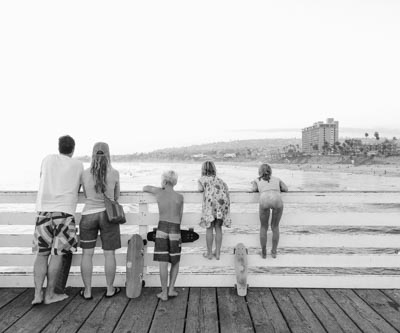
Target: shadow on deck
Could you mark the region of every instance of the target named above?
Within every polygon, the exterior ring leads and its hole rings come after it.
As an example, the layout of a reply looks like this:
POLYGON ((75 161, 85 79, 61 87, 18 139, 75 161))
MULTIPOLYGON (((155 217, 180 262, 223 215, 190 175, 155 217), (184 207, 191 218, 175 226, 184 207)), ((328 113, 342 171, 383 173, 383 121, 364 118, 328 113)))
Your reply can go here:
POLYGON ((30 306, 34 289, 14 288, 0 288, 0 332, 130 332, 134 333, 147 332, 230 332, 353 332, 400 332, 400 290, 316 289, 250 288, 247 297, 238 297, 234 288, 178 288, 179 296, 166 302, 160 301, 155 297, 160 288, 146 288, 138 299, 127 299, 123 292, 112 298, 104 298, 105 288, 93 288, 93 300, 87 301, 80 297, 78 288, 68 288, 69 298, 62 302, 49 305, 30 306))

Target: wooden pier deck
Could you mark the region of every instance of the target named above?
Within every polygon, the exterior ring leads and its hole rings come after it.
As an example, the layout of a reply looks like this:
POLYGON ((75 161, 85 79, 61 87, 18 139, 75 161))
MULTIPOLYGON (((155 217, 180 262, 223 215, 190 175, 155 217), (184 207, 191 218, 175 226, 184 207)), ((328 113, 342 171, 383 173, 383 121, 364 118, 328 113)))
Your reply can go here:
POLYGON ((138 299, 129 299, 124 295, 124 291, 112 298, 104 298, 105 288, 93 288, 93 300, 87 301, 79 296, 79 288, 69 288, 68 292, 70 296, 67 300, 50 305, 30 305, 33 295, 33 288, 0 288, 0 332, 45 332, 49 333, 60 332, 130 332, 134 333, 149 332, 175 333, 184 332, 241 332, 308 332, 400 332, 400 289, 318 289, 250 288, 247 297, 238 297, 233 287, 216 288, 178 288, 179 296, 166 302, 160 301, 155 297, 160 288, 146 288, 138 299))

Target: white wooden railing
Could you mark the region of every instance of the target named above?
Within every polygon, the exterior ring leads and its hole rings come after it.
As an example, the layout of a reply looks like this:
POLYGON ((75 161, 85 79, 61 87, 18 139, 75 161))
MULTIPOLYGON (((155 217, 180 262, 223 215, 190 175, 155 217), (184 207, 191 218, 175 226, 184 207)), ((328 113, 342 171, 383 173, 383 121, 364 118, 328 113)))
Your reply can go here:
MULTIPOLYGON (((233 248, 238 242, 243 242, 249 249, 248 263, 249 267, 248 284, 253 287, 364 288, 400 288, 400 192, 292 192, 283 194, 285 208, 281 223, 281 236, 276 260, 270 257, 271 235, 269 231, 267 260, 259 256, 259 238, 258 193, 231 192, 232 229, 223 228, 223 237, 221 261, 204 259, 202 254, 205 250, 205 231, 198 226, 202 194, 197 192, 184 192, 185 206, 182 228, 194 227, 201 237, 197 242, 184 244, 177 286, 231 286, 235 284, 233 248)), ((0 239, 0 287, 33 287, 32 267, 34 259, 31 248, 35 217, 34 204, 37 192, 0 192, 0 239)), ((120 201, 126 206, 128 223, 121 227, 122 249, 117 251, 117 273, 115 285, 125 286, 126 243, 134 232, 145 236, 159 221, 154 196, 141 192, 123 192, 120 201)), ((146 286, 159 286, 158 264, 152 260, 153 243, 149 242, 146 247, 145 264, 145 276, 146 286)), ((94 257, 93 286, 104 286, 103 256, 100 247, 94 257)), ((68 286, 82 286, 79 268, 82 254, 79 250, 74 256, 68 286)), ((77 222, 81 218, 77 212, 77 222)), ((80 203, 84 202, 81 195, 80 203)))

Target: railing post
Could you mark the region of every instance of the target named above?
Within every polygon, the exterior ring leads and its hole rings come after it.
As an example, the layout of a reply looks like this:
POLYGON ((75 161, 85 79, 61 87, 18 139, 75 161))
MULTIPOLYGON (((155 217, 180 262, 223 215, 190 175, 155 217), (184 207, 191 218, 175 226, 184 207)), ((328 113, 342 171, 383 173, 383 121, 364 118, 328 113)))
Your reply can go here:
MULTIPOLYGON (((145 217, 146 217, 149 210, 148 204, 145 199, 143 194, 142 192, 139 198, 139 234, 144 238, 142 239, 146 239, 147 234, 148 230, 148 226, 144 224, 145 217)), ((144 279, 146 274, 147 276, 147 271, 146 260, 145 261, 143 272, 144 276, 144 279)), ((147 250, 147 246, 145 246, 144 249, 144 256, 146 259, 147 250)))

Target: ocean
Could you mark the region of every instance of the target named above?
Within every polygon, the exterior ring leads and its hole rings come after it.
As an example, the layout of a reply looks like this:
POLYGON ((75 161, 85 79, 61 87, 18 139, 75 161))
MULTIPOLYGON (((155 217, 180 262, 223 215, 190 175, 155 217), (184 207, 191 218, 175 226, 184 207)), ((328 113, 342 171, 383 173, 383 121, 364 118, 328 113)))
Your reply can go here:
MULTIPOLYGON (((367 174, 353 174, 354 166, 342 165, 328 171, 319 171, 315 165, 308 170, 293 170, 280 167, 275 169, 273 165, 273 175, 282 179, 287 185, 290 191, 400 191, 400 177, 382 176, 380 172, 374 175, 372 171, 367 174)), ((129 163, 113 163, 113 167, 120 171, 121 191, 141 191, 144 185, 160 186, 162 172, 171 169, 175 170, 179 175, 176 190, 197 191, 197 181, 200 176, 201 168, 201 162, 192 163, 162 162, 131 162, 129 163)), ((5 171, 0 173, 0 191, 36 191, 39 183, 39 173, 40 165, 13 165, 8 164, 5 171)), ((232 191, 248 191, 252 180, 257 177, 257 162, 252 165, 236 163, 229 164, 225 163, 216 163, 218 176, 224 180, 232 191)), ((86 168, 90 164, 85 164, 86 168)))

